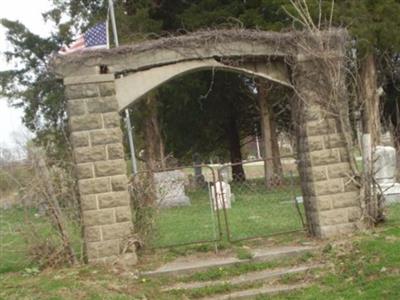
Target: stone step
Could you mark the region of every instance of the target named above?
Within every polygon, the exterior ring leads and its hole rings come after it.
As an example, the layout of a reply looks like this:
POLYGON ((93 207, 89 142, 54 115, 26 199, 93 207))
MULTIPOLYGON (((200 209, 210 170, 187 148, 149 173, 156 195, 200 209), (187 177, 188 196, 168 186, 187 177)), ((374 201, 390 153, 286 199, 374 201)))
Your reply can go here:
POLYGON ((254 299, 260 296, 265 295, 272 295, 289 292, 308 287, 310 285, 307 283, 300 283, 302 284, 282 285, 269 287, 269 286, 262 287, 258 288, 239 291, 226 294, 222 294, 209 297, 205 298, 202 298, 202 300, 214 300, 237 299, 254 299))
POLYGON ((164 276, 182 276, 193 273, 204 271, 211 268, 233 266, 239 264, 243 264, 257 262, 262 262, 271 261, 284 258, 298 256, 308 253, 315 252, 318 248, 315 246, 287 246, 283 247, 262 248, 250 250, 252 257, 251 259, 240 259, 234 256, 224 257, 209 257, 200 259, 195 257, 181 257, 172 262, 168 263, 161 267, 153 271, 142 272, 140 275, 143 277, 164 276))
POLYGON ((320 268, 324 265, 318 264, 313 265, 307 265, 288 268, 285 268, 270 270, 269 269, 255 272, 251 272, 223 280, 218 280, 198 282, 180 283, 171 286, 165 287, 161 290, 164 292, 174 290, 190 289, 194 289, 213 286, 224 285, 239 285, 258 282, 262 281, 267 282, 276 279, 280 278, 286 275, 296 274, 309 271, 315 269, 320 268))

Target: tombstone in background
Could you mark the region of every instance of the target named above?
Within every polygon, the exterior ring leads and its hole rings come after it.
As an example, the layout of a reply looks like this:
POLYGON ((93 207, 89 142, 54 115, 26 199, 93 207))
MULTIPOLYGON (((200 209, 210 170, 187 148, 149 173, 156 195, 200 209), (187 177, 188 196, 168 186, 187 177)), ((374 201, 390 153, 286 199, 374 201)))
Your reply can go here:
POLYGON ((154 173, 154 180, 155 188, 156 192, 157 202, 160 207, 172 207, 190 205, 190 199, 185 193, 185 175, 182 171, 178 170, 174 170, 172 171, 167 171, 154 173))
POLYGON ((199 166, 202 164, 202 163, 200 155, 197 153, 195 153, 194 155, 193 153, 194 172, 194 180, 195 184, 197 187, 201 187, 205 186, 205 179, 203 174, 202 173, 202 167, 199 166))
POLYGON ((388 146, 377 146, 374 153, 375 157, 374 168, 376 171, 375 175, 375 179, 377 183, 382 191, 385 199, 387 203, 400 202, 400 183, 396 183, 396 152, 395 148, 388 146))
POLYGON ((223 181, 217 181, 214 186, 211 187, 211 191, 213 202, 213 206, 214 210, 222 209, 224 208, 228 209, 231 208, 231 189, 229 184, 223 181))

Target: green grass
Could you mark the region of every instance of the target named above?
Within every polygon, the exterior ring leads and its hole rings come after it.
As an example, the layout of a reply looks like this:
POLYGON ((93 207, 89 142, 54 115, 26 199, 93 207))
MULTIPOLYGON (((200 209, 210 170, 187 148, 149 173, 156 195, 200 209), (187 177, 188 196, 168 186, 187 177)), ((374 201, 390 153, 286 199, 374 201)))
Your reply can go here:
MULTIPOLYGON (((272 299, 367 299, 400 299, 400 257, 399 253, 400 245, 400 227, 392 227, 378 233, 365 235, 353 242, 346 252, 342 252, 343 249, 337 249, 333 248, 326 254, 328 261, 335 267, 331 271, 320 274, 320 279, 315 282, 312 286, 304 290, 289 294, 272 297, 272 299)), ((258 299, 269 299, 271 298, 261 297, 258 299)))
MULTIPOLYGON (((55 246, 60 243, 59 237, 49 222, 47 218, 38 216, 36 210, 17 208, 5 210, 0 209, 0 273, 23 271, 27 268, 35 267, 37 263, 30 258, 29 251, 30 246, 27 240, 37 235, 40 240, 34 239, 37 244, 44 241, 51 241, 55 246)), ((81 253, 80 249, 81 245, 80 231, 79 227, 72 223, 68 223, 67 227, 73 246, 78 257, 81 253)))
MULTIPOLYGON (((326 247, 320 259, 326 263, 327 268, 315 271, 307 277, 311 279, 311 286, 301 291, 270 297, 259 297, 259 299, 336 299, 384 299, 395 300, 400 299, 400 227, 395 227, 378 229, 377 233, 361 234, 343 243, 333 243, 331 247, 326 247)), ((223 286, 186 293, 181 292, 164 294, 160 292, 160 287, 174 282, 173 278, 162 279, 154 278, 146 280, 136 279, 131 276, 121 276, 107 269, 85 266, 45 271, 35 275, 29 275, 19 272, 0 274, 0 299, 130 299, 187 299, 188 295, 196 297, 233 290, 232 286, 223 286)), ((187 280, 206 280, 221 279, 239 275, 243 273, 278 266, 274 263, 259 263, 233 268, 217 269, 193 275, 187 280)), ((280 283, 294 283, 303 280, 302 276, 290 276, 282 279, 280 283)), ((309 257, 312 261, 317 258, 309 257)))
MULTIPOLYGON (((293 197, 302 193, 297 185, 293 188, 289 185, 272 189, 266 189, 261 180, 249 180, 243 183, 232 184, 232 191, 235 196, 235 200, 232 204, 232 208, 226 210, 226 217, 222 209, 219 213, 222 234, 226 236, 229 229, 231 240, 236 240, 273 235, 277 233, 302 229, 301 221, 293 202, 293 197), (227 218, 228 229, 225 224, 225 217, 227 218)), ((191 205, 181 207, 160 209, 157 215, 152 243, 153 246, 158 247, 177 245, 193 242, 218 239, 219 235, 217 216, 211 212, 208 192, 207 188, 189 192, 187 194, 191 200, 191 205)))
POLYGON ((18 271, 30 266, 31 266, 31 263, 27 257, 27 250, 26 252, 27 245, 20 231, 26 230, 23 220, 24 213, 22 209, 15 208, 17 209, 4 210, 0 210, 0 273, 18 271))
POLYGON ((388 225, 389 224, 400 224, 400 203, 392 203, 387 206, 385 212, 388 225))

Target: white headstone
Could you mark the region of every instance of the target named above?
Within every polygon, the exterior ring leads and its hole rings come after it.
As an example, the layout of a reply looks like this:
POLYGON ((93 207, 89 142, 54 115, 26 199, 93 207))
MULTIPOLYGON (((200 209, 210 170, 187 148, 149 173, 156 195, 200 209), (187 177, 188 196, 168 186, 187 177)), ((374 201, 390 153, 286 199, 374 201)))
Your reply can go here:
POLYGON ((374 161, 375 178, 378 183, 395 183, 396 171, 396 152, 395 148, 388 146, 377 146, 375 149, 375 163, 374 161))
POLYGON ((400 202, 400 184, 396 182, 396 152, 395 148, 388 146, 376 146, 374 155, 375 157, 374 165, 375 175, 375 179, 379 186, 379 188, 382 192, 387 203, 396 202, 400 202))
POLYGON ((189 197, 185 193, 185 175, 182 171, 178 170, 169 171, 154 173, 154 178, 157 198, 157 202, 160 207, 170 207, 179 206, 190 205, 190 201, 189 197))
POLYGON ((214 186, 211 187, 211 191, 213 202, 214 211, 215 210, 226 208, 228 209, 231 208, 231 195, 232 197, 230 185, 228 183, 221 181, 217 181, 214 186))

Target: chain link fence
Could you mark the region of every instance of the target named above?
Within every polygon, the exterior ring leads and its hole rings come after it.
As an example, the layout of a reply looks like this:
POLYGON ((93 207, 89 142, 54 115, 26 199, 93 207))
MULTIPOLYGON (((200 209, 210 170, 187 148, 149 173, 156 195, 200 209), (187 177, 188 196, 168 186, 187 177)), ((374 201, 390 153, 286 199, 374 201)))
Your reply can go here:
POLYGON ((264 165, 265 161, 242 162, 237 164, 187 167, 151 172, 140 172, 132 177, 130 188, 135 227, 140 237, 148 248, 157 248, 179 246, 198 243, 216 242, 225 239, 231 242, 246 239, 269 236, 277 234, 303 230, 304 226, 303 216, 304 212, 296 163, 293 158, 283 158, 282 163, 282 172, 273 174, 266 181, 264 165))
POLYGON ((295 160, 291 158, 285 158, 280 160, 282 168, 278 172, 274 171, 268 172, 265 167, 265 163, 269 166, 268 161, 263 160, 248 162, 244 162, 226 165, 219 169, 218 173, 219 182, 224 182, 231 192, 223 194, 227 198, 224 202, 224 212, 228 237, 231 242, 262 237, 266 237, 279 234, 304 230, 304 209, 302 203, 301 190, 295 160))
POLYGON ((220 217, 213 208, 213 198, 211 194, 211 185, 216 179, 215 172, 210 166, 200 166, 193 167, 186 167, 163 170, 152 172, 139 172, 132 177, 130 187, 132 206, 135 227, 146 248, 159 248, 202 243, 216 242, 221 239, 220 217))

